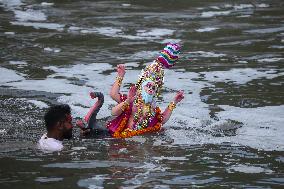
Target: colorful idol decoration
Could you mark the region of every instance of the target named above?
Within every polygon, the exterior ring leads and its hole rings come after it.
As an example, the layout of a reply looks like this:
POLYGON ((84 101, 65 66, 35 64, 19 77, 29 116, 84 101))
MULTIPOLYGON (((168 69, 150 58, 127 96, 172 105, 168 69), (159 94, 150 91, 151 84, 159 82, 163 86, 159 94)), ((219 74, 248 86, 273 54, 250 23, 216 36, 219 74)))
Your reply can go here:
MULTIPOLYGON (((158 57, 149 65, 148 65, 142 70, 137 82, 135 85, 137 90, 136 93, 136 97, 133 103, 128 106, 121 115, 116 118, 108 123, 107 127, 110 131, 113 137, 120 138, 124 138, 142 134, 149 132, 155 132, 161 129, 162 121, 162 116, 160 108, 156 106, 156 99, 161 93, 162 88, 164 83, 164 69, 170 68, 174 66, 178 59, 181 47, 178 44, 168 43, 165 47, 160 53, 158 57), (131 119, 133 123, 130 127, 128 122, 131 116, 133 116, 131 119)), ((121 101, 126 100, 121 97, 121 101)))

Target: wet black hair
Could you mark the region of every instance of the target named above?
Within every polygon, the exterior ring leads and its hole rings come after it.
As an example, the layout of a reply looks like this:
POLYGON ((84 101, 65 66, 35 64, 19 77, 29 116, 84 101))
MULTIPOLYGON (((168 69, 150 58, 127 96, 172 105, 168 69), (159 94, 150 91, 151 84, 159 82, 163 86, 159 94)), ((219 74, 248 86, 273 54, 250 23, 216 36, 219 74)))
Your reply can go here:
POLYGON ((53 129, 57 122, 62 121, 66 119, 66 115, 71 114, 71 109, 69 105, 65 104, 61 104, 59 105, 55 105, 50 107, 47 111, 44 116, 45 124, 47 131, 51 131, 53 129))

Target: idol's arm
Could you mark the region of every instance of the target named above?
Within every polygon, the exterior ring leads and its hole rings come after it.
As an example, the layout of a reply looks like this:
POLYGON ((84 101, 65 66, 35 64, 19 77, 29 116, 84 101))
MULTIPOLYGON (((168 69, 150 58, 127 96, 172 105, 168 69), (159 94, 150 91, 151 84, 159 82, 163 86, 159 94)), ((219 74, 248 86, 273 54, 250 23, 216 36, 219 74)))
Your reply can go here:
POLYGON ((90 125, 94 124, 95 121, 96 123, 96 118, 97 114, 102 106, 104 102, 104 96, 102 93, 98 92, 91 92, 90 95, 91 99, 98 98, 97 102, 91 107, 87 114, 84 118, 85 119, 78 119, 76 122, 76 126, 78 126, 81 130, 81 134, 85 135, 86 134, 90 132, 90 125))
POLYGON ((104 95, 102 93, 98 92, 92 92, 91 91, 90 96, 92 99, 97 98, 98 98, 97 102, 92 106, 87 114, 84 118, 85 121, 88 122, 92 119, 96 119, 96 116, 102 106, 104 102, 104 95))
POLYGON ((114 83, 111 88, 110 93, 109 93, 112 99, 116 101, 118 103, 120 103, 120 87, 122 83, 123 78, 125 74, 125 66, 121 64, 120 63, 117 67, 117 72, 118 74, 114 83))
POLYGON ((124 101, 120 103, 113 107, 111 112, 113 116, 118 116, 125 111, 126 107, 127 109, 129 105, 132 104, 135 98, 136 93, 136 89, 135 85, 132 85, 130 88, 129 93, 128 91, 127 99, 124 101))
POLYGON ((111 114, 114 116, 118 116, 125 111, 125 110, 129 105, 129 101, 128 99, 118 104, 112 108, 111 114))
POLYGON ((172 112, 175 108, 177 103, 178 103, 184 98, 184 94, 183 91, 179 91, 179 93, 178 91, 174 99, 168 106, 163 113, 163 117, 162 124, 165 124, 169 119, 172 114, 172 112))

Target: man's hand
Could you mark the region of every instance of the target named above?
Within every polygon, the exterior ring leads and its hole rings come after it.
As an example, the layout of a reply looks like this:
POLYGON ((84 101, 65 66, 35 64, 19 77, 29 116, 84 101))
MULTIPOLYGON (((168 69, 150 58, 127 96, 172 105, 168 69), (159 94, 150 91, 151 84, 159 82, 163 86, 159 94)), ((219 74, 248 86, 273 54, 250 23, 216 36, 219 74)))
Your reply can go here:
POLYGON ((180 91, 177 92, 175 97, 174 98, 174 103, 176 104, 180 102, 180 101, 184 99, 184 92, 180 90, 180 91))
POLYGON ((125 66, 123 64, 119 64, 118 66, 117 64, 117 68, 118 76, 123 77, 124 77, 125 73, 125 66))

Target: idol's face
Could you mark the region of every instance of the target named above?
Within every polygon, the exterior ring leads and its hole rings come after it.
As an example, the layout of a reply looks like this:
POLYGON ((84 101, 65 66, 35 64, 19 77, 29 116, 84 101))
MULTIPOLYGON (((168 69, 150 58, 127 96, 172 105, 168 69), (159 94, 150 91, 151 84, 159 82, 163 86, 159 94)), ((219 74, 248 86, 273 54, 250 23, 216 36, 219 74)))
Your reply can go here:
POLYGON ((147 94, 148 93, 150 95, 154 95, 156 91, 156 87, 154 82, 148 82, 147 84, 143 86, 143 88, 147 94))

